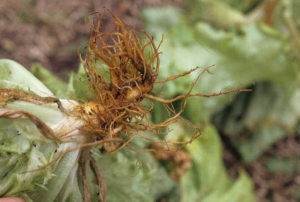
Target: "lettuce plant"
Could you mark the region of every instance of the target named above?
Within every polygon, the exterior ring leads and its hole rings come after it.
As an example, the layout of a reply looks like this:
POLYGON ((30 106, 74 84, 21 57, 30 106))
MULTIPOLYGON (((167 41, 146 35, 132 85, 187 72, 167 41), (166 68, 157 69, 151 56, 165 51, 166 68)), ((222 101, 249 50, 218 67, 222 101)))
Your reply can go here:
MULTIPOLYGON (((77 145, 75 142, 67 142, 60 144, 50 138, 43 136, 32 119, 38 120, 38 122, 51 126, 52 130, 76 134, 80 137, 80 132, 76 128, 79 122, 67 116, 58 109, 56 104, 37 105, 29 102, 21 101, 2 103, 0 110, 0 116, 8 119, 0 119, 0 143, 1 160, 0 173, 1 177, 0 184, 0 196, 6 196, 19 195, 30 198, 34 201, 53 201, 56 199, 72 198, 78 200, 82 198, 78 184, 77 177, 79 150, 76 150, 67 154, 55 163, 53 167, 48 166, 41 168, 51 162, 56 153, 67 150, 77 145), (64 187, 69 187, 66 191, 62 191, 64 187), (65 129, 61 129, 64 125, 68 125, 65 129), (38 186, 40 191, 36 191, 38 186)), ((2 59, 0 62, 0 72, 1 77, 0 84, 1 88, 10 89, 17 89, 25 93, 35 94, 41 96, 53 96, 50 90, 46 87, 29 72, 19 64, 10 60, 2 59)), ((60 100, 65 105, 72 105, 70 100, 60 100)), ((5 92, 1 92, 1 98, 3 97, 5 92)))
MULTIPOLYGON (((165 99, 158 96, 159 92, 153 90, 155 84, 162 84, 185 76, 200 69, 200 66, 177 75, 170 76, 162 80, 157 79, 160 67, 160 54, 158 50, 162 41, 156 45, 152 37, 145 31, 140 31, 146 36, 143 40, 132 30, 128 30, 120 19, 113 15, 111 20, 116 26, 116 31, 107 33, 100 32, 102 18, 100 13, 92 13, 85 18, 90 25, 91 33, 85 57, 79 55, 86 76, 86 92, 91 95, 89 100, 58 99, 39 81, 17 63, 7 60, 1 60, 0 102, 2 106, 0 113, 1 121, 0 125, 1 145, 1 168, 0 195, 6 196, 17 195, 22 195, 29 200, 38 201, 106 201, 107 189, 105 178, 97 161, 99 153, 95 151, 100 150, 104 153, 108 153, 125 148, 136 152, 147 151, 157 152, 155 147, 140 148, 139 143, 144 140, 163 147, 167 150, 171 147, 177 146, 175 151, 192 142, 201 134, 198 130, 191 136, 180 141, 165 140, 165 137, 168 133, 167 126, 177 123, 187 104, 187 100, 191 97, 211 97, 236 92, 244 92, 250 90, 240 88, 211 94, 196 93, 192 91, 200 76, 206 73, 210 73, 209 67, 203 69, 190 84, 186 93, 169 99, 165 99), (159 123, 152 123, 150 115, 153 109, 153 102, 162 103, 169 117, 159 123), (181 100, 181 105, 178 110, 172 104, 181 100), (105 38, 109 38, 112 43, 107 45, 105 38)), ((188 120, 184 120, 190 128, 197 129, 188 120)))

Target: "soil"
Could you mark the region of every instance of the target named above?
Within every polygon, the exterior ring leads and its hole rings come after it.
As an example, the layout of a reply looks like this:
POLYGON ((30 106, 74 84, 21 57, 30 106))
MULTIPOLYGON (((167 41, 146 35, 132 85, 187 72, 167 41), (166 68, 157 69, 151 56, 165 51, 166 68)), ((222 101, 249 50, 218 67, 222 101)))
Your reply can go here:
MULTIPOLYGON (((75 0, 68 2, 63 2, 59 0, 38 0, 26 0, 22 1, 16 0, 2 0, 0 7, 0 57, 14 60, 28 68, 34 63, 38 62, 62 78, 67 79, 66 72, 77 69, 79 62, 77 54, 78 47, 86 45, 90 34, 90 30, 84 19, 85 14, 95 11, 99 11, 105 15, 108 15, 108 9, 121 18, 125 25, 139 29, 143 26, 139 16, 142 9, 147 6, 153 6, 178 5, 182 4, 182 0, 167 0, 162 3, 158 0, 146 0, 140 1, 128 0, 124 1, 120 0, 113 0, 109 1, 101 0, 89 0, 85 1, 75 0)), ((103 31, 109 31, 114 28, 113 24, 108 21, 102 27, 103 31)))
MULTIPOLYGON (((138 1, 134 0, 113 0, 109 1, 101 0, 88 0, 84 1, 78 0, 69 1, 53 0, 2 0, 0 6, 0 58, 6 58, 14 60, 26 67, 30 68, 32 64, 38 62, 58 76, 63 79, 67 79, 67 73, 72 70, 77 70, 79 62, 77 54, 78 47, 86 45, 90 34, 90 30, 84 20, 84 16, 93 11, 99 11, 108 16, 107 8, 113 12, 113 13, 123 20, 125 24, 138 29, 142 27, 142 23, 140 19, 140 12, 144 7, 151 6, 161 6, 174 5, 180 7, 184 6, 184 0, 142 0, 138 1)), ((295 201, 295 195, 300 186, 300 175, 293 173, 287 174, 280 172, 271 172, 266 168, 265 163, 270 156, 287 157, 299 156, 300 152, 299 144, 300 144, 299 136, 292 135, 280 141, 270 149, 260 158, 248 165, 244 165, 239 158, 238 154, 233 151, 228 144, 224 143, 224 159, 230 173, 235 177, 238 169, 241 167, 245 167, 255 183, 257 199, 259 201, 291 202, 295 201)), ((113 28, 111 23, 104 23, 102 29, 108 31, 113 28)))
POLYGON ((257 201, 262 202, 295 202, 299 200, 297 200, 300 189, 300 179, 299 168, 298 168, 300 163, 292 162, 295 163, 294 169, 289 170, 285 170, 284 168, 277 170, 272 170, 267 166, 268 162, 274 158, 284 160, 288 163, 291 160, 299 159, 300 149, 299 145, 300 143, 300 139, 299 135, 291 134, 279 141, 275 144, 256 160, 248 164, 243 164, 239 154, 230 144, 228 141, 223 141, 224 151, 223 150, 224 161, 229 173, 233 177, 237 177, 238 172, 241 167, 245 169, 252 178, 255 185, 255 189, 257 201))

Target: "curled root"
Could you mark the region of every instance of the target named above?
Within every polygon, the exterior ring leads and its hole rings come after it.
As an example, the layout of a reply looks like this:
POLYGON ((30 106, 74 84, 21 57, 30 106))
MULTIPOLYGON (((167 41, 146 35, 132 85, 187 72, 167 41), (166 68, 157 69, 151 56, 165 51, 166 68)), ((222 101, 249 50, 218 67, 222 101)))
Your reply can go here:
MULTIPOLYGON (((146 32, 142 30, 141 33, 145 37, 138 37, 136 31, 127 29, 121 20, 113 14, 111 20, 116 27, 115 32, 101 32, 101 27, 102 17, 99 12, 95 12, 88 15, 85 20, 90 24, 91 34, 89 41, 89 46, 85 58, 80 60, 83 62, 86 75, 89 82, 89 88, 94 95, 95 99, 77 107, 77 114, 87 123, 83 129, 95 134, 95 138, 106 139, 110 139, 116 137, 121 139, 121 132, 126 136, 150 140, 144 136, 140 135, 139 131, 148 131, 157 134, 165 135, 167 133, 162 130, 179 119, 186 106, 188 98, 194 96, 208 97, 226 94, 233 92, 248 91, 243 89, 232 90, 209 95, 202 94, 198 93, 194 94, 192 90, 199 78, 205 72, 210 73, 209 67, 205 68, 192 83, 187 93, 168 100, 161 98, 155 96, 153 90, 155 83, 164 83, 187 75, 199 69, 200 66, 177 75, 168 77, 164 80, 156 80, 159 73, 160 62, 158 49, 162 41, 156 46, 151 36, 146 32), (157 124, 153 124, 149 119, 148 115, 152 110, 153 106, 152 101, 156 101, 165 105, 170 117, 161 123, 157 124), (179 112, 175 112, 172 103, 179 100, 183 100, 181 108, 179 112), (104 73, 100 74, 96 67, 101 62, 104 73), (145 102, 146 99, 149 107, 142 106, 145 102), (110 44, 106 43, 109 38, 110 44), (105 78, 109 74, 109 79, 105 78)), ((123 147, 120 143, 114 144, 112 142, 104 144, 104 148, 109 152, 123 147)))

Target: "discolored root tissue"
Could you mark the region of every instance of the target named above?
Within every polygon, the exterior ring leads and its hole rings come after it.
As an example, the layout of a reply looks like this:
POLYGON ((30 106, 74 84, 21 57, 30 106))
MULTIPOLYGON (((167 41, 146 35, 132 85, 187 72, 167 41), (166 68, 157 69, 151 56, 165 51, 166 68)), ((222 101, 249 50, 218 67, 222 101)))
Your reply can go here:
MULTIPOLYGON (((112 21, 116 27, 116 31, 106 33, 101 31, 102 15, 96 11, 85 18, 90 25, 91 34, 85 58, 80 60, 83 62, 86 75, 89 82, 89 89, 93 92, 95 99, 82 105, 78 106, 77 110, 82 118, 86 121, 85 130, 95 134, 95 139, 109 139, 115 137, 120 137, 121 132, 129 137, 127 141, 116 145, 112 143, 105 143, 104 146, 107 151, 113 151, 128 144, 134 138, 148 138, 138 133, 141 131, 148 131, 157 134, 165 135, 162 129, 177 121, 186 106, 187 99, 192 96, 199 96, 208 97, 215 96, 232 92, 249 91, 246 89, 239 89, 208 95, 200 94, 194 94, 191 92, 195 84, 201 75, 205 72, 209 73, 209 67, 204 69, 192 83, 187 94, 180 95, 172 99, 168 100, 156 97, 153 88, 156 83, 164 83, 184 76, 199 69, 198 67, 174 76, 169 77, 164 80, 157 80, 160 66, 159 52, 158 50, 162 40, 156 47, 152 37, 146 31, 140 30, 143 37, 139 37, 135 31, 126 29, 123 23, 119 18, 112 14, 112 21), (153 107, 152 101, 157 101, 165 105, 170 117, 161 123, 157 124, 151 123, 148 116, 153 107), (181 109, 177 113, 171 105, 167 105, 179 100, 183 100, 181 109), (105 70, 101 74, 96 70, 100 60, 105 70), (108 80, 104 77, 110 76, 108 80), (148 107, 145 106, 145 99, 148 107), (107 41, 111 42, 109 45, 107 41)), ((173 144, 179 144, 183 145, 187 143, 179 142, 173 142, 173 144)))
MULTIPOLYGON (((157 45, 154 42, 153 37, 143 30, 139 34, 143 35, 138 37, 138 33, 133 30, 127 29, 119 18, 112 14, 111 22, 117 27, 114 32, 101 32, 102 15, 98 12, 94 12, 86 16, 86 20, 90 26, 91 34, 85 56, 79 55, 80 59, 83 64, 88 83, 88 91, 94 96, 90 101, 73 104, 72 107, 66 108, 61 103, 59 99, 51 97, 41 97, 17 90, 9 89, 0 89, 0 104, 5 105, 8 101, 20 100, 37 104, 56 103, 61 111, 67 116, 73 118, 74 122, 80 121, 73 135, 62 137, 60 132, 49 127, 36 117, 28 112, 1 109, 0 113, 0 117, 13 118, 29 118, 37 127, 40 132, 46 137, 59 142, 76 141, 80 143, 77 147, 62 152, 55 157, 53 162, 69 152, 79 149, 88 148, 101 144, 108 153, 117 150, 126 146, 130 149, 137 150, 130 145, 133 139, 144 139, 165 146, 144 150, 149 150, 153 151, 158 150, 161 152, 161 148, 168 148, 167 144, 177 145, 181 147, 191 142, 200 135, 200 132, 196 133, 188 142, 175 142, 163 140, 154 140, 142 134, 143 131, 147 131, 157 135, 163 136, 167 134, 166 128, 171 124, 178 121, 186 106, 188 98, 193 96, 202 97, 209 97, 216 96, 233 92, 245 92, 251 90, 245 89, 236 89, 208 95, 199 93, 192 93, 192 90, 200 76, 206 72, 210 74, 209 67, 205 68, 199 73, 197 78, 192 82, 186 94, 180 95, 171 99, 164 99, 157 96, 153 90, 155 83, 165 83, 187 75, 200 69, 200 66, 174 76, 170 76, 164 80, 157 80, 160 67, 160 55, 159 48, 163 40, 157 45), (158 124, 153 124, 150 120, 149 115, 153 109, 153 101, 158 102, 164 105, 169 114, 169 118, 158 124), (172 103, 182 99, 181 110, 175 111, 172 103), (85 138, 75 138, 78 133, 84 134, 85 138)), ((105 201, 106 188, 103 184, 103 176, 92 158, 89 162, 97 177, 100 191, 99 197, 99 201, 105 201)), ((185 166, 179 170, 185 170, 189 165, 178 160, 178 164, 185 166)), ((88 158, 82 158, 82 165, 86 168, 88 158)), ((85 181, 84 169, 82 168, 83 185, 85 181)), ((176 178, 181 175, 181 171, 174 177, 176 178)), ((167 157, 176 159, 175 156, 170 155, 167 157)), ((172 146, 172 152, 177 151, 172 146)), ((85 156, 89 152, 82 152, 85 156)), ((88 194, 85 201, 88 201, 88 194)))

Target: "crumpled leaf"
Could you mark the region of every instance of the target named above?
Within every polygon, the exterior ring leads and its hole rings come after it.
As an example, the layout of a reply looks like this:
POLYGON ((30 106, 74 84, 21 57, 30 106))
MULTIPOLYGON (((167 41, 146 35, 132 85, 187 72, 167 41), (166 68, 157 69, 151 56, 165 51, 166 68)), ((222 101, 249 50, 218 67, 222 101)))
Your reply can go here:
MULTIPOLYGON (((214 29, 208 23, 200 22, 192 26, 188 26, 184 19, 169 29, 164 30, 164 41, 161 46, 160 51, 162 52, 161 63, 160 78, 165 78, 169 75, 199 66, 207 67, 214 64, 215 66, 210 69, 213 75, 204 74, 197 83, 193 92, 210 93, 217 93, 225 89, 231 88, 232 89, 243 86, 248 86, 255 82, 262 81, 269 81, 280 84, 287 91, 287 95, 291 95, 297 84, 297 75, 296 71, 297 65, 295 61, 290 60, 288 53, 285 48, 286 44, 281 38, 270 36, 260 29, 265 25, 257 24, 252 24, 241 26, 241 34, 214 29)), ((206 119, 221 109, 232 100, 232 95, 204 99, 194 99, 188 104, 186 114, 190 114, 189 118, 196 122, 206 119), (195 112, 195 105, 198 110, 197 116, 192 116, 195 112)), ((191 74, 190 78, 188 76, 163 86, 157 87, 158 92, 164 91, 163 97, 171 97, 186 92, 187 86, 197 74, 191 74)), ((162 18, 154 22, 150 21, 145 23, 146 27, 153 27, 158 26, 166 20, 162 18)), ((161 33, 152 33, 158 42, 161 38, 161 33)), ((169 18, 174 17, 170 15, 169 18)))
MULTIPOLYGON (((33 172, 27 172, 35 169, 50 162, 56 150, 58 151, 74 147, 77 143, 65 143, 58 145, 54 141, 44 138, 33 123, 26 119, 11 120, 0 118, 1 149, 1 166, 0 195, 10 196, 15 195, 24 197, 29 201, 48 201, 50 202, 55 200, 62 201, 63 198, 71 198, 75 201, 81 201, 82 197, 80 192, 78 183, 74 183, 74 174, 76 174, 78 165, 77 162, 79 151, 70 152, 61 159, 53 170, 49 167, 33 172), (69 188, 64 191, 60 188, 64 186, 69 188), (12 138, 12 141, 7 140, 12 138)), ((29 72, 16 62, 8 60, 1 60, 0 65, 0 71, 8 72, 7 76, 2 78, 0 87, 5 88, 12 88, 21 89, 26 92, 31 91, 42 96, 51 96, 52 94, 46 87, 29 72)), ((37 105, 20 101, 7 103, 6 108, 12 108, 30 112, 41 119, 50 126, 55 124, 61 120, 64 116, 56 105, 37 105)), ((77 174, 75 179, 77 180, 77 174)))
MULTIPOLYGON (((226 31, 214 28, 200 17, 195 22, 193 26, 189 25, 182 16, 182 20, 172 27, 164 30, 164 42, 161 47, 163 55, 161 62, 161 76, 165 78, 169 72, 181 71, 198 66, 204 67, 214 64, 216 65, 210 69, 213 75, 203 75, 195 87, 195 92, 208 93, 218 92, 224 89, 254 85, 255 95, 250 93, 239 95, 239 101, 235 101, 234 95, 222 96, 206 99, 190 99, 184 114, 189 119, 196 123, 203 122, 219 112, 226 106, 230 104, 223 114, 215 123, 227 134, 234 136, 244 130, 251 131, 253 135, 243 141, 237 138, 232 138, 233 143, 241 153, 244 162, 250 162, 258 157, 272 145, 292 130, 298 122, 300 115, 298 104, 300 93, 298 86, 299 80, 298 61, 291 58, 290 53, 290 45, 285 39, 283 34, 261 23, 245 24, 239 27, 237 31, 226 31), (269 86, 259 85, 263 82, 271 84, 269 86), (260 147, 256 147, 259 142, 260 147)), ((177 82, 176 81, 162 87, 166 93, 161 96, 171 97, 185 92, 186 86, 196 75, 192 75, 177 82)), ((145 24, 150 27, 158 26, 163 19, 159 19, 154 23, 148 20, 145 24)), ((165 114, 156 110, 153 115, 155 121, 165 114)), ((157 41, 161 37, 156 35, 157 41)), ((157 91, 162 91, 159 87, 157 91)))
POLYGON ((118 201, 122 201, 126 202, 137 201, 145 202, 150 201, 154 201, 161 196, 167 194, 174 186, 174 182, 170 178, 166 172, 156 161, 151 154, 147 153, 134 154, 133 151, 131 155, 121 152, 117 152, 100 156, 94 155, 103 175, 104 175, 107 185, 107 201, 117 202, 118 201))
POLYGON ((285 94, 284 89, 277 85, 266 82, 262 82, 255 85, 253 92, 246 95, 245 94, 237 96, 235 100, 221 112, 213 118, 214 122, 230 139, 233 146, 235 146, 240 153, 245 163, 248 163, 256 159, 275 143, 286 135, 287 131, 285 130, 288 128, 292 129, 297 122, 297 111, 290 112, 289 99, 285 94), (246 137, 242 137, 242 134, 249 130, 253 135, 246 137))
MULTIPOLYGON (((55 168, 48 167, 34 172, 28 172, 36 169, 50 162, 56 150, 67 149, 74 146, 74 143, 64 143, 59 145, 55 142, 43 137, 33 123, 25 119, 12 120, 0 118, 0 153, 1 163, 0 196, 10 196, 15 195, 24 197, 29 201, 52 201, 59 196, 60 188, 66 182, 71 170, 76 172, 76 165, 79 151, 71 152, 59 160, 55 168), (51 185, 57 185, 52 187, 51 185)), ((19 89, 26 92, 33 92, 41 96, 52 96, 51 91, 47 88, 26 69, 14 61, 2 59, 0 62, 0 69, 1 75, 0 88, 12 88, 19 89)), ((60 121, 64 116, 56 106, 51 104, 41 106, 20 101, 16 101, 8 104, 5 108, 10 108, 17 109, 29 112, 40 118, 47 124, 52 125, 60 121)))
MULTIPOLYGON (((217 201, 224 202, 237 202, 241 201, 250 202, 255 201, 254 194, 254 188, 251 180, 247 174, 241 168, 238 178, 234 180, 229 177, 222 161, 222 146, 220 138, 214 127, 208 124, 202 132, 201 137, 197 139, 191 144, 185 147, 191 156, 193 164, 191 168, 187 172, 180 180, 180 187, 182 196, 180 201, 196 201, 213 202, 217 201)), ((171 136, 176 137, 176 139, 187 138, 187 131, 182 128, 179 124, 173 126, 175 132, 171 132, 171 136)))

